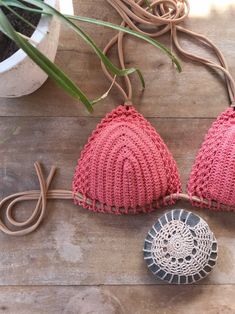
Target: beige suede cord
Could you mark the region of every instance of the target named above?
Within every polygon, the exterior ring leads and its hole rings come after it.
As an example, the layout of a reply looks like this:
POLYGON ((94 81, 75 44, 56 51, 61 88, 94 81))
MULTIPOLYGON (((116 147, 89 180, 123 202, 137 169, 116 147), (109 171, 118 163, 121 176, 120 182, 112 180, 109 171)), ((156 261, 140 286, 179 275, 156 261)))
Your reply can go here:
MULTIPOLYGON (((176 50, 186 57, 194 61, 196 61, 215 69, 220 70, 224 73, 229 95, 231 106, 234 106, 235 92, 235 85, 234 80, 229 72, 228 66, 224 57, 220 50, 207 38, 204 36, 178 25, 186 19, 189 13, 189 4, 188 0, 159 0, 155 1, 145 0, 140 0, 136 1, 130 0, 107 0, 123 19, 121 26, 125 26, 142 34, 147 35, 153 38, 156 38, 168 32, 171 34, 171 41, 175 44, 176 50), (218 59, 219 63, 216 63, 208 59, 195 55, 184 50, 181 46, 179 40, 179 33, 183 33, 196 40, 201 44, 205 45, 212 50, 218 59)), ((117 43, 119 60, 122 68, 125 68, 123 45, 123 41, 124 33, 120 32, 112 38, 104 49, 104 53, 108 53, 110 48, 117 43)), ((132 89, 130 79, 125 77, 126 92, 116 81, 115 84, 126 100, 131 100, 132 96, 132 89)), ((113 79, 103 64, 102 65, 103 70, 108 79, 112 81, 113 79)))
MULTIPOLYGON (((30 233, 37 229, 44 217, 46 212, 47 200, 54 199, 73 200, 74 198, 72 191, 66 190, 49 190, 49 188, 56 171, 56 167, 52 167, 50 171, 47 179, 44 178, 43 173, 41 166, 37 161, 34 165, 39 182, 40 190, 32 190, 13 194, 3 199, 0 203, 0 210, 6 207, 6 213, 5 222, 2 220, 0 220, 0 230, 6 234, 16 236, 22 236, 30 233), (22 222, 18 221, 14 217, 13 208, 19 203, 26 201, 37 201, 36 206, 29 218, 22 222)), ((197 202, 201 202, 202 200, 196 197, 191 198, 186 194, 180 193, 176 193, 165 197, 165 201, 172 199, 176 199, 189 200, 197 202)), ((83 195, 77 192, 75 196, 77 200, 85 201, 83 195)), ((91 204, 94 202, 90 199, 86 198, 86 204, 91 204)), ((101 206, 100 204, 96 204, 97 207, 101 206)), ((207 205, 207 201, 205 201, 205 205, 207 205)), ((123 212, 125 212, 125 208, 123 208, 123 212)))
MULTIPOLYGON (((208 39, 204 36, 191 31, 178 25, 186 19, 189 13, 189 4, 187 0, 156 0, 158 1, 142 0, 137 1, 129 0, 106 0, 112 5, 122 18, 121 26, 128 27, 143 34, 156 38, 165 33, 170 32, 172 42, 180 53, 191 60, 199 62, 205 65, 221 71, 224 73, 230 99, 232 107, 234 106, 235 90, 235 84, 233 79, 229 72, 227 63, 219 49, 208 39), (190 37, 197 40, 210 48, 218 58, 219 64, 208 59, 195 55, 184 50, 179 43, 179 33, 184 33, 190 37)), ((39 182, 40 190, 35 190, 18 193, 8 196, 0 202, 0 210, 6 207, 6 217, 0 221, 0 230, 7 234, 16 236, 25 235, 35 230, 39 225, 45 216, 47 201, 49 199, 74 199, 81 200, 88 205, 95 201, 88 198, 84 199, 83 195, 79 193, 73 196, 73 192, 65 190, 50 190, 50 185, 56 170, 54 166, 51 169, 47 179, 44 178, 40 164, 36 161, 35 167, 39 182), (37 201, 36 206, 29 218, 22 222, 17 221, 14 217, 13 207, 23 201, 33 201, 37 201)), ((107 54, 111 47, 117 44, 120 65, 124 70, 125 66, 124 50, 124 32, 120 32, 112 38, 104 49, 107 54)), ((112 77, 103 64, 102 65, 105 74, 108 78, 119 90, 126 102, 132 100, 132 87, 129 77, 124 77, 125 83, 125 89, 112 77)), ((208 201, 182 194, 177 193, 166 196, 165 200, 172 199, 180 199, 193 201, 208 205, 208 201)), ((96 204, 97 209, 101 207, 101 204, 96 204)), ((103 204, 103 209, 107 206, 103 204)))
POLYGON ((5 218, 6 222, 0 221, 0 230, 9 235, 13 235, 20 236, 30 233, 36 229, 39 225, 43 219, 46 211, 47 199, 73 199, 72 191, 60 190, 49 190, 50 185, 55 174, 56 168, 52 167, 46 180, 44 178, 41 166, 38 162, 34 164, 40 187, 40 190, 34 190, 13 194, 3 199, 0 203, 0 210, 7 205, 5 218), (16 221, 13 214, 13 207, 20 203, 24 201, 32 201, 37 200, 36 206, 32 213, 28 219, 22 222, 16 221))

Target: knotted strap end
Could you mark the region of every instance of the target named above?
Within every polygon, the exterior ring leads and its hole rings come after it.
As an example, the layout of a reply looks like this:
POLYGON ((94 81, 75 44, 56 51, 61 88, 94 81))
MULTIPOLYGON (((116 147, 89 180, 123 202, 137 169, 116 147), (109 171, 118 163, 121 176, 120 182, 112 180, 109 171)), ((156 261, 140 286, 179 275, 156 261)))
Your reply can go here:
POLYGON ((56 171, 56 167, 52 166, 47 179, 44 178, 41 166, 39 162, 35 162, 34 165, 36 171, 40 186, 40 190, 34 190, 16 193, 9 196, 3 199, 0 203, 0 209, 3 208, 6 203, 8 203, 6 210, 6 223, 0 220, 0 230, 9 235, 22 236, 30 233, 36 229, 42 221, 46 211, 47 195, 48 190, 56 171), (38 200, 36 206, 31 215, 28 219, 22 222, 17 221, 13 216, 13 207, 18 203, 24 201, 30 201, 32 200, 38 200))

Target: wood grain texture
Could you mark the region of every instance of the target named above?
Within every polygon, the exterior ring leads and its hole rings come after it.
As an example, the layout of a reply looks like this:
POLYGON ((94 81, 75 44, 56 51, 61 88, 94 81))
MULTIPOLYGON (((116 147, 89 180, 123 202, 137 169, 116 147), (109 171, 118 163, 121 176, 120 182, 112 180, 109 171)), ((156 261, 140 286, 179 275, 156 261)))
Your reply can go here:
MULTIPOLYGON (((139 40, 129 38, 126 42, 126 66, 134 66, 141 69, 146 80, 146 91, 141 95, 141 86, 136 75, 132 75, 133 84, 135 92, 133 101, 136 106, 145 116, 178 117, 216 117, 228 104, 227 94, 223 80, 221 76, 197 64, 193 64, 187 60, 182 60, 183 73, 178 74, 167 57, 157 49, 139 40)), ((109 84, 102 74, 99 61, 93 52, 83 41, 70 31, 62 27, 60 45, 56 61, 80 86, 92 100, 107 90, 109 84)), ((25 115, 30 116, 88 116, 84 106, 67 96, 49 80, 36 92, 32 95, 18 99, 0 99, 1 108, 0 115, 5 116, 25 115)), ((191 17, 186 23, 189 28, 207 36, 221 49, 228 61, 232 74, 235 74, 235 53, 233 37, 235 39, 234 16, 234 9, 232 5, 220 13, 213 9, 210 15, 202 18, 191 17)), ((94 17, 119 24, 120 19, 114 11, 105 0, 99 0, 94 8, 93 1, 74 0, 76 13, 85 16, 94 17)), ((115 31, 87 24, 80 24, 96 41, 102 49, 115 31)), ((115 88, 107 99, 96 105, 94 116, 102 116, 123 101, 115 88)), ((210 56, 210 52, 199 47, 190 41, 182 39, 184 47, 196 53, 201 53, 206 56, 210 56)), ((169 35, 160 37, 160 41, 170 47, 169 35)), ((110 55, 116 61, 114 49, 110 55)))
MULTIPOLYGON (((63 182, 61 177, 59 181, 61 186, 70 187, 74 168, 79 157, 81 150, 87 141, 90 135, 100 121, 100 118, 91 118, 80 117, 76 118, 62 117, 46 117, 42 118, 34 117, 2 117, 0 120, 0 150, 2 161, 0 165, 3 178, 3 185, 0 191, 0 196, 15 189, 15 184, 19 184, 20 188, 30 188, 32 182, 21 182, 22 171, 33 169, 33 165, 34 161, 39 160, 49 166, 53 164, 57 165, 63 172, 67 182, 63 182), (12 185, 8 184, 12 181, 12 185)), ((186 184, 187 179, 197 151, 201 144, 205 134, 214 120, 212 119, 189 119, 148 118, 148 119, 160 134, 175 158, 178 164, 181 174, 183 184, 186 184)))
POLYGON ((92 287, 88 286, 78 287, 18 287, 0 288, 0 313, 37 314, 59 314, 127 314, 172 314, 233 314, 235 310, 234 294, 235 290, 234 286, 229 285, 221 286, 198 286, 193 286, 118 286, 96 286, 92 287))
MULTIPOLYGON (((208 223, 214 232, 219 244, 219 257, 217 265, 211 275, 207 279, 192 286, 170 286, 154 279, 144 263, 142 249, 144 239, 149 229, 159 216, 170 208, 164 208, 150 214, 134 216, 116 216, 91 213, 80 207, 75 207, 71 201, 59 201, 49 201, 45 218, 39 229, 33 234, 19 238, 13 238, 0 233, 0 313, 25 314, 43 313, 116 314, 124 313, 133 314, 231 314, 235 313, 234 293, 235 289, 235 245, 234 234, 235 226, 234 213, 217 213, 206 210, 199 210, 181 201, 175 207, 188 209, 200 214, 208 223)), ((71 182, 76 163, 82 149, 92 131, 103 116, 123 101, 114 88, 108 98, 96 105, 94 114, 90 117, 82 105, 67 96, 49 80, 38 91, 31 95, 17 99, 0 99, 0 199, 14 192, 38 188, 38 183, 33 167, 34 160, 40 160, 45 166, 46 172, 52 164, 59 168, 51 187, 71 189, 71 182)), ((177 162, 185 189, 192 165, 206 132, 215 118, 228 105, 228 99, 222 76, 208 69, 182 59, 183 73, 177 74, 167 57, 151 46, 130 37, 126 38, 127 66, 139 67, 143 72, 147 86, 145 92, 141 94, 139 80, 132 74, 132 79, 135 92, 133 101, 139 111, 144 114, 161 135, 177 162)), ((55 60, 80 86, 92 99, 103 93, 109 86, 100 69, 99 61, 89 47, 69 30, 62 26, 59 49, 55 60)), ((235 4, 219 12, 212 8, 210 15, 198 18, 191 17, 186 23, 189 28, 207 36, 222 50, 228 62, 232 74, 235 74, 235 37, 234 18, 235 4)), ((105 0, 91 1, 74 0, 75 12, 80 15, 93 17, 116 23, 121 22, 119 17, 105 0)), ((111 30, 86 24, 79 24, 93 37, 102 49, 110 38, 115 33, 111 30)), ((191 51, 212 57, 211 53, 182 37, 183 46, 191 51)), ((23 203, 15 212, 16 217, 20 219, 27 217, 34 203, 23 203)), ((162 36, 161 42, 170 47, 169 36, 162 36)), ((116 54, 114 48, 109 56, 116 62, 116 54)))
MULTIPOLYGON (((13 238, 0 234, 0 284, 28 285, 47 284, 72 285, 123 284, 142 284, 155 282, 145 265, 142 255, 143 242, 148 230, 158 217, 168 209, 163 209, 147 215, 127 216, 116 216, 91 213, 79 207, 75 207, 71 201, 51 201, 48 205, 48 212, 44 221, 39 230, 31 235, 20 238, 13 238)), ((0 132, 1 136, 0 153, 3 161, 0 166, 1 186, 1 197, 17 191, 38 188, 38 183, 33 170, 33 162, 38 158, 48 167, 53 164, 61 168, 54 182, 54 187, 70 189, 74 169, 81 150, 91 132, 98 122, 99 118, 57 118, 1 117, 0 122, 0 132)), ((206 131, 211 124, 212 119, 182 119, 150 118, 151 123, 161 134, 178 163, 184 183, 186 183, 197 150, 200 145, 206 131)), ((216 213, 204 210, 199 213, 208 222, 218 239, 220 250, 218 265, 213 273, 203 284, 220 284, 235 283, 235 272, 234 265, 235 255, 233 235, 234 225, 233 213, 216 213)), ((22 204, 21 211, 17 213, 21 218, 27 214, 28 204, 22 204)), ((187 204, 178 203, 177 207, 183 206, 198 212, 187 204)))

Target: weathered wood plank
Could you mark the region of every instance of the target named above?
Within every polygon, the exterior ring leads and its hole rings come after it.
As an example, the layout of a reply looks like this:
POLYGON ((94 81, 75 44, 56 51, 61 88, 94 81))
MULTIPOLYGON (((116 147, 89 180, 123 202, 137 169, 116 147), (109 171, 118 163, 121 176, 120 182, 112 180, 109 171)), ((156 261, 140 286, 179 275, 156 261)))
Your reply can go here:
MULTIPOLYGON (((17 284, 50 284, 54 285, 59 284, 139 284, 155 282, 145 266, 142 255, 142 249, 143 241, 149 228, 166 209, 148 215, 128 216, 117 216, 90 213, 83 209, 75 206, 69 201, 56 201, 48 203, 48 212, 42 226, 34 234, 20 238, 13 238, 0 234, 0 285, 17 284)), ((81 150, 87 139, 88 135, 95 127, 99 119, 95 118, 36 118, 24 117, 20 118, 6 117, 0 119, 0 154, 1 158, 0 169, 0 198, 11 193, 39 187, 33 168, 33 162, 37 159, 45 163, 48 167, 53 164, 57 165, 60 169, 54 181, 54 187, 70 189, 74 169, 81 150)), ((179 119, 151 118, 151 122, 157 128, 171 150, 179 165, 184 183, 186 182, 196 152, 206 131, 210 125, 213 119, 179 119)), ((200 212, 203 218, 207 220, 218 239, 220 247, 219 261, 216 269, 210 277, 203 283, 235 283, 235 275, 234 262, 235 258, 234 225, 234 213, 216 213, 205 210, 200 212)), ((18 213, 19 217, 25 216, 29 205, 23 205, 22 212, 18 213)), ((179 203, 178 208, 185 204, 179 203)), ((190 209, 189 205, 184 206, 190 209)))
MULTIPOLYGON (((127 65, 141 68, 145 77, 147 88, 142 96, 140 89, 140 83, 135 75, 132 77, 135 93, 133 101, 137 107, 145 116, 178 117, 214 117, 226 107, 228 103, 227 95, 222 78, 203 67, 187 61, 182 63, 183 73, 177 74, 167 57, 150 45, 134 39, 129 38, 126 43, 127 65)), ((105 92, 109 85, 102 73, 98 59, 93 53, 88 46, 68 30, 63 27, 61 35, 60 47, 57 56, 57 63, 64 68, 88 95, 93 99, 105 92)), ((0 99, 0 115, 5 116, 69 116, 88 115, 83 106, 67 96, 55 86, 49 80, 43 87, 32 95, 18 99, 0 99)), ((231 39, 235 37, 235 29, 233 25, 234 8, 232 5, 220 13, 214 9, 209 16, 198 18, 192 17, 187 22, 188 27, 206 35, 224 52, 233 75, 235 72, 235 54, 234 43, 231 39)), ((105 0, 100 0, 94 9, 93 1, 76 0, 75 5, 75 12, 81 15, 88 16, 119 23, 120 19, 114 11, 105 0)), ((115 32, 91 25, 81 24, 96 41, 101 48, 115 32)), ((102 116, 122 101, 116 90, 113 90, 109 97, 101 103, 97 104, 95 110, 94 116, 102 116)), ((193 43, 184 42, 185 48, 197 53, 202 50, 193 43)), ((169 36, 163 36, 160 40, 169 47, 170 44, 169 36)), ((111 55, 115 61, 114 50, 111 55)), ((204 55, 211 55, 207 51, 204 55)))
MULTIPOLYGON (((55 118, 43 117, 45 118, 29 117, 5 117, 1 119, 0 132, 1 172, 3 179, 3 186, 1 186, 0 195, 15 189, 16 184, 21 188, 30 188, 33 180, 24 182, 20 179, 25 171, 33 171, 33 162, 39 159, 47 165, 56 164, 61 170, 63 177, 59 179, 60 184, 70 187, 71 177, 81 150, 93 130, 100 121, 100 118, 88 118, 84 117, 78 118, 63 118, 59 117, 55 118), (67 182, 60 181, 66 178, 67 182)), ((148 119, 157 130, 165 141, 177 162, 181 173, 183 184, 186 184, 189 173, 197 151, 201 144, 206 132, 211 125, 213 119, 179 119, 157 118, 148 119)))
POLYGON ((0 289, 0 313, 35 314, 55 314, 59 313, 70 314, 76 313, 83 314, 93 313, 100 314, 148 314, 152 313, 161 314, 171 314, 172 312, 176 314, 205 314, 209 313, 214 314, 231 314, 235 312, 235 306, 234 297, 235 287, 230 285, 220 286, 198 286, 193 286, 112 286, 88 287, 89 286, 80 287, 4 287, 0 289))

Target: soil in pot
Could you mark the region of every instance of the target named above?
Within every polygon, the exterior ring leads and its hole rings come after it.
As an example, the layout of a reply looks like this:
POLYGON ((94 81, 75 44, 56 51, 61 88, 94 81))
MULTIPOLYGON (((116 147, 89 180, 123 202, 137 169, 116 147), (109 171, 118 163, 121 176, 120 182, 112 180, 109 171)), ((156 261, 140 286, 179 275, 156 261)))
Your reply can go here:
MULTIPOLYGON (((1 8, 2 10, 5 14, 16 31, 30 38, 35 30, 35 29, 28 25, 23 21, 11 12, 6 8, 1 8)), ((0 31, 0 62, 8 58, 13 54, 19 49, 17 45, 15 43, 2 33, 0 31)), ((19 8, 14 8, 14 12, 15 11, 21 16, 35 26, 37 26, 40 20, 41 14, 31 13, 33 12, 28 12, 19 8)))

